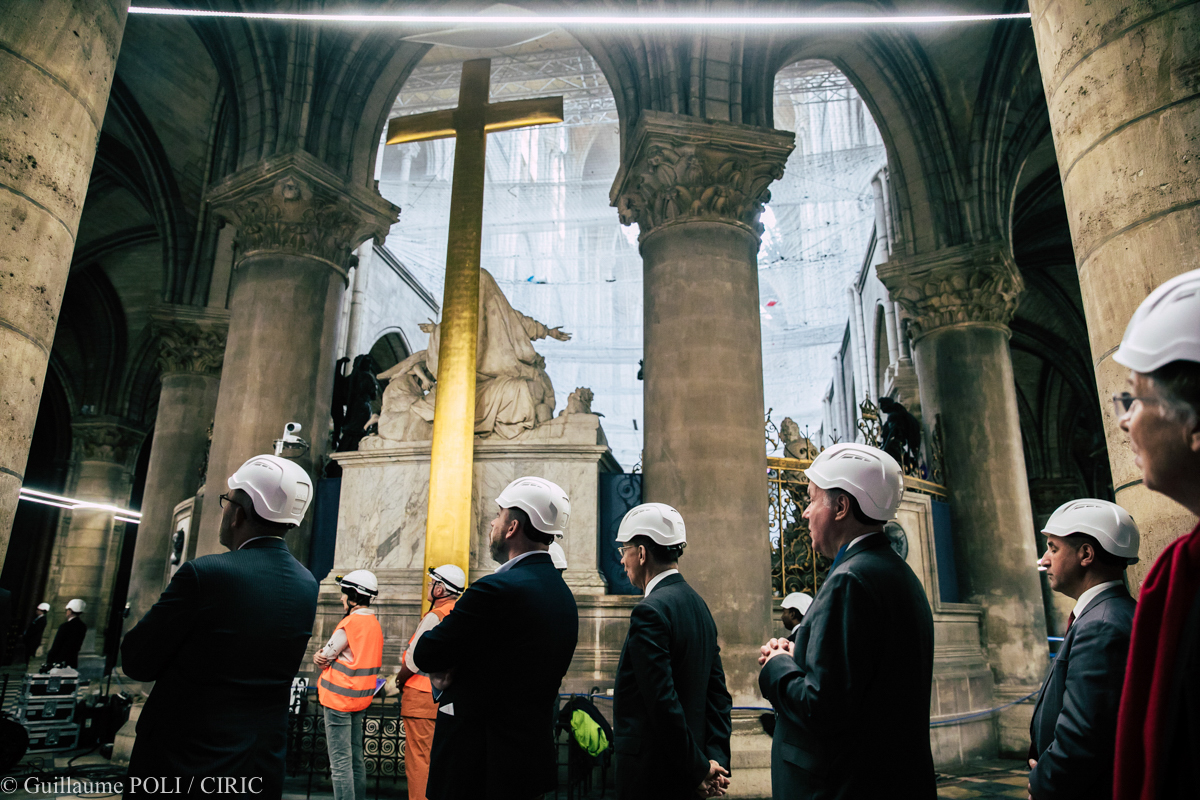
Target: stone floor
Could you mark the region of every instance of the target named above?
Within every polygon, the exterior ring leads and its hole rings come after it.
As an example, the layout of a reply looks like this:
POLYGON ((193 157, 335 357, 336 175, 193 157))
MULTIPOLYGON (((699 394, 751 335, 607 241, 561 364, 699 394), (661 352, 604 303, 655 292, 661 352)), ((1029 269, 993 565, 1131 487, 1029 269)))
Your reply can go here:
POLYGON ((1021 760, 998 760, 974 763, 938 773, 937 796, 946 800, 960 800, 974 798, 1027 798, 1028 770, 1021 760))

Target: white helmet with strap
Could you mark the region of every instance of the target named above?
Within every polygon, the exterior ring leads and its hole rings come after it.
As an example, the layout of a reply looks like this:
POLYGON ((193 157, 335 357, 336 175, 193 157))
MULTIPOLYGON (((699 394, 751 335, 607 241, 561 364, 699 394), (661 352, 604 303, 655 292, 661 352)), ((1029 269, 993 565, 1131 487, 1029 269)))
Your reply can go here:
POLYGON ((461 594, 466 589, 466 576, 463 570, 455 564, 445 564, 435 568, 429 568, 429 573, 433 581, 440 583, 448 590, 456 595, 461 594))
POLYGON ((564 570, 568 568, 568 564, 564 549, 556 540, 549 545, 549 553, 551 557, 554 568, 560 570, 564 570))
POLYGON ((1139 373, 1149 373, 1177 360, 1200 362, 1200 268, 1179 275, 1165 282, 1146 297, 1130 320, 1119 348, 1113 357, 1116 362, 1139 373))
POLYGON ((369 570, 354 570, 345 576, 337 579, 338 585, 344 589, 350 589, 358 593, 372 598, 378 596, 378 584, 376 576, 369 570))
POLYGON ((76 598, 69 601, 66 605, 66 609, 78 614, 82 614, 86 609, 86 601, 76 598))
POLYGON ((1123 508, 1115 503, 1098 499, 1078 499, 1063 504, 1051 516, 1042 530, 1044 534, 1067 537, 1073 534, 1084 534, 1094 537, 1105 551, 1114 556, 1127 559, 1130 564, 1137 563, 1140 540, 1139 530, 1131 515, 1123 508))
POLYGON ((301 523, 314 494, 312 480, 306 471, 293 461, 275 455, 257 455, 248 460, 226 481, 230 490, 242 490, 251 498, 255 512, 266 521, 296 526, 301 523))
POLYGON ((787 595, 782 602, 782 608, 795 610, 801 615, 806 614, 813 601, 813 597, 807 593, 803 592, 794 592, 787 595))
POLYGON ((495 500, 502 509, 519 508, 527 514, 533 527, 542 533, 560 537, 565 534, 570 515, 570 503, 567 495, 561 487, 550 481, 538 477, 526 476, 511 482, 495 500))
POLYGON ((847 492, 855 498, 866 517, 879 521, 888 521, 895 517, 903 497, 904 485, 902 469, 892 456, 877 448, 855 443, 843 443, 833 445, 820 453, 805 473, 813 484, 824 490, 839 489, 847 492))
POLYGON ((617 541, 623 543, 628 542, 637 535, 645 535, 657 544, 665 546, 686 545, 686 528, 681 514, 674 507, 661 503, 644 503, 632 509, 624 516, 618 530, 617 541))

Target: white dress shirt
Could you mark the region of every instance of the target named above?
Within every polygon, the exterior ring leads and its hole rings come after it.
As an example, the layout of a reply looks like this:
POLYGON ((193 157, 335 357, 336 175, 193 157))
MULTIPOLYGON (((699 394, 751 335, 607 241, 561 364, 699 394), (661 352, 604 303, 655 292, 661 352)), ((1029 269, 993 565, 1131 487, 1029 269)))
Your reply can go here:
POLYGON ((643 596, 647 596, 662 580, 671 575, 678 574, 680 573, 677 569, 669 569, 657 575, 648 582, 643 596))
POLYGON ((510 569, 521 560, 538 553, 544 553, 548 555, 548 551, 542 550, 532 550, 521 554, 510 559, 495 570, 494 574, 502 573, 510 569))
POLYGON ((1088 606, 1095 598, 1099 594, 1110 587, 1123 585, 1123 580, 1115 580, 1113 581, 1105 582, 1092 587, 1081 594, 1072 612, 1076 620, 1081 616, 1088 606))

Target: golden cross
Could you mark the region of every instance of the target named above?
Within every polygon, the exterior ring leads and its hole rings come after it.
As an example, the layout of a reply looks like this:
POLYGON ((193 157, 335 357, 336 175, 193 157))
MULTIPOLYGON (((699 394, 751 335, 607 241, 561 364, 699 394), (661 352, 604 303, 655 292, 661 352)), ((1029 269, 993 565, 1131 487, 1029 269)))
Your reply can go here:
POLYGON ((469 575, 469 563, 478 322, 479 284, 487 133, 563 121, 563 97, 538 98, 493 104, 489 102, 490 59, 464 61, 457 108, 391 119, 388 126, 387 144, 456 137, 447 256, 438 359, 424 561, 424 603, 428 603, 429 568, 453 562, 469 575))

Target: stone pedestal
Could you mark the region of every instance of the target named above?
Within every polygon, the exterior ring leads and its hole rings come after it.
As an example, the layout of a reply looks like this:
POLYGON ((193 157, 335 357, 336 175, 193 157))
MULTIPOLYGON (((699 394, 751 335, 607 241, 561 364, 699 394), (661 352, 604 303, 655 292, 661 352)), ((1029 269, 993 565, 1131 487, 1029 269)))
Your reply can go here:
MULTIPOLYGON (((312 449, 295 460, 314 476, 329 448, 337 326, 346 280, 347 263, 353 248, 372 235, 381 243, 396 215, 396 208, 365 187, 347 186, 343 178, 306 153, 295 153, 268 160, 231 176, 209 192, 215 211, 237 225, 235 272, 231 293, 229 327, 216 410, 206 494, 214 499, 227 490, 225 480, 250 456, 271 451, 273 441, 281 437, 286 423, 296 421, 312 449)), ((219 551, 220 506, 207 502, 197 532, 197 556, 219 551)), ((300 563, 307 563, 309 519, 287 538, 300 563)))
POLYGON ((0 95, 5 109, 0 124, 3 155, 0 165, 0 293, 0 412, 5 424, 0 441, 0 564, 4 559, 37 415, 49 356, 126 17, 128 0, 41 0, 37 2, 6 3, 0 16, 0 95))
MULTIPOLYGON (((354 569, 372 569, 380 582, 380 596, 375 604, 385 634, 385 664, 396 665, 420 614, 430 467, 431 442, 391 443, 374 437, 365 439, 360 451, 333 455, 343 470, 333 575, 343 575, 354 569)), ((597 415, 573 414, 559 417, 512 440, 493 438, 475 440, 472 497, 471 581, 492 572, 497 565, 489 556, 488 534, 497 510, 494 500, 510 481, 529 474, 559 483, 571 499, 571 519, 562 543, 569 566, 564 578, 577 597, 603 595, 606 587, 597 563, 598 501, 599 473, 620 471, 608 447, 597 415)), ((341 618, 340 591, 329 580, 323 586, 314 640, 323 643, 341 618)))
POLYGON ((1134 593, 1162 547, 1196 524, 1185 508, 1144 488, 1125 435, 1117 427, 1109 397, 1123 390, 1128 371, 1111 360, 1130 318, 1145 296, 1169 277, 1200 267, 1200 166, 1195 135, 1200 128, 1197 59, 1200 48, 1200 6, 1155 0, 1132 4, 1115 0, 1030 0, 1033 27, 1071 230, 1117 500, 1136 518, 1142 533, 1141 560, 1129 570, 1134 593))
MULTIPOLYGON (((1022 444, 1007 327, 1024 284, 1004 245, 996 244, 958 247, 880 265, 879 277, 906 312, 920 387, 922 414, 927 427, 940 417, 944 441, 944 457, 962 595, 983 607, 986 652, 995 680, 996 702, 1015 700, 1039 687, 1047 665, 1046 624, 1036 563, 1037 549, 1022 444)), ((1001 751, 1016 752, 1028 747, 1027 722, 1032 706, 1017 706, 1001 717, 1001 751)))
MULTIPOLYGON (((126 523, 115 520, 112 510, 80 508, 66 513, 65 532, 56 543, 52 577, 53 589, 47 629, 53 642, 53 633, 65 619, 65 604, 73 598, 83 599, 87 605, 82 617, 89 629, 80 656, 102 653, 126 523)), ((72 431, 75 442, 76 465, 71 496, 89 502, 127 508, 132 484, 132 471, 144 436, 142 432, 112 422, 74 423, 72 431)))
POLYGON ((161 388, 142 505, 142 517, 133 559, 128 598, 131 609, 125 627, 134 626, 156 601, 169 579, 168 562, 171 550, 174 510, 179 503, 196 495, 201 479, 201 469, 208 452, 209 442, 207 433, 214 416, 220 382, 219 374, 224 352, 224 314, 211 319, 165 319, 155 322, 160 344, 161 388))

